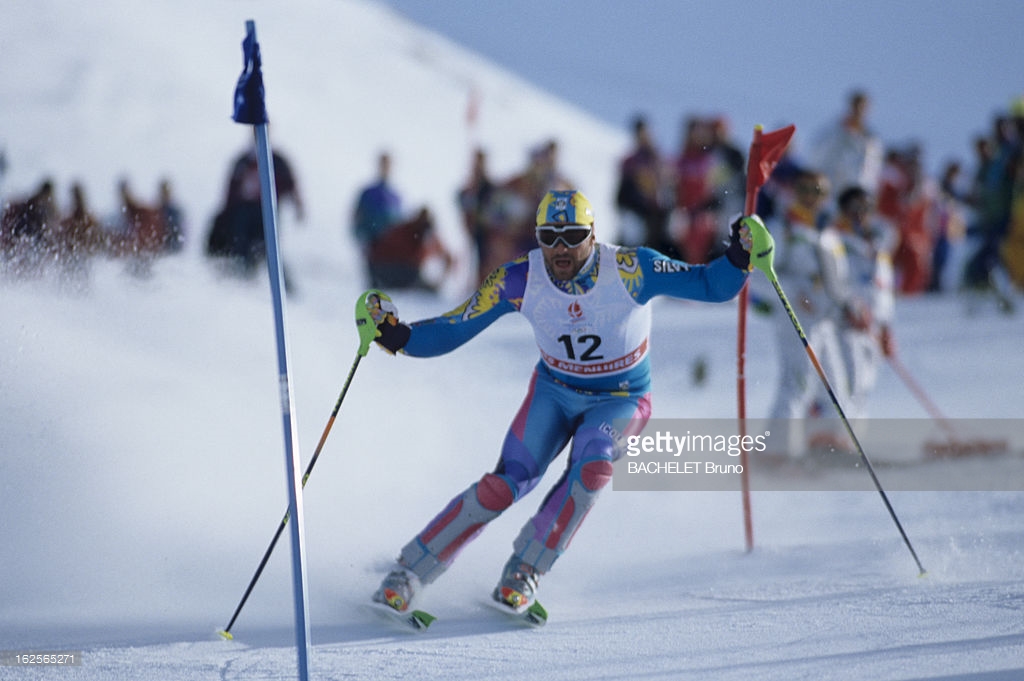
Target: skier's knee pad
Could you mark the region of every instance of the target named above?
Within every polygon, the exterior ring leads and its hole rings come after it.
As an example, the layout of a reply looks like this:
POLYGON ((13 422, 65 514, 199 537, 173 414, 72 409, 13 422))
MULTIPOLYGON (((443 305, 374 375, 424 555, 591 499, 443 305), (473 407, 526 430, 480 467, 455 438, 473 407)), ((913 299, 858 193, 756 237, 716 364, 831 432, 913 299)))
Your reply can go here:
POLYGON ((602 440, 592 440, 585 445, 580 457, 579 475, 580 481, 587 491, 595 492, 606 486, 611 479, 613 471, 613 446, 611 442, 602 440))
POLYGON ((612 477, 613 467, 611 461, 604 459, 600 459, 586 462, 581 466, 580 475, 580 480, 583 486, 589 491, 595 492, 606 486, 612 477))
POLYGON ((542 573, 547 572, 566 549, 595 502, 601 489, 611 480, 613 468, 611 461, 612 443, 602 440, 593 440, 583 447, 578 461, 558 485, 549 495, 538 512, 523 529, 514 545, 517 555, 542 573))
POLYGON ((454 498, 428 525, 421 533, 403 548, 400 561, 418 576, 423 583, 429 583, 443 572, 463 547, 476 537, 486 524, 498 516, 513 503, 515 497, 513 489, 504 477, 489 472, 479 481, 454 498))
POLYGON ((479 482, 476 487, 476 496, 480 506, 489 511, 499 512, 508 508, 515 501, 515 493, 506 479, 493 473, 487 473, 479 482))

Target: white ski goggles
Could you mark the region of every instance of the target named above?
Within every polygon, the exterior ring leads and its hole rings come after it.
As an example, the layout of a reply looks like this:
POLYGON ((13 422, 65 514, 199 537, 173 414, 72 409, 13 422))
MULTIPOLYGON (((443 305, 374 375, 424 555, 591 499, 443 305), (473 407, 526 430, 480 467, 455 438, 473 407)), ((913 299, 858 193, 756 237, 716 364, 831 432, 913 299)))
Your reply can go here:
POLYGON ((586 241, 593 234, 593 225, 567 224, 565 225, 541 225, 537 227, 535 232, 537 241, 542 247, 553 248, 560 242, 569 248, 576 248, 586 241))

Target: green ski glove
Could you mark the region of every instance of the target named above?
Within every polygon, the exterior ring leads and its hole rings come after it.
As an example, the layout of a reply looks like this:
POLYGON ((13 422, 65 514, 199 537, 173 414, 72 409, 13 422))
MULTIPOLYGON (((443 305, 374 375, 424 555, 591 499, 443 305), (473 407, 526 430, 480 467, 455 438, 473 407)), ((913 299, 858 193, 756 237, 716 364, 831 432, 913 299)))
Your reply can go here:
POLYGON ((411 327, 398 321, 398 311, 390 297, 381 291, 372 289, 363 293, 356 302, 355 311, 356 324, 360 339, 359 353, 365 356, 372 341, 391 354, 395 354, 405 345, 411 335, 411 327))
POLYGON ((759 216, 755 215, 741 217, 739 223, 740 238, 750 256, 750 267, 760 269, 771 281, 776 278, 774 270, 774 239, 759 216))

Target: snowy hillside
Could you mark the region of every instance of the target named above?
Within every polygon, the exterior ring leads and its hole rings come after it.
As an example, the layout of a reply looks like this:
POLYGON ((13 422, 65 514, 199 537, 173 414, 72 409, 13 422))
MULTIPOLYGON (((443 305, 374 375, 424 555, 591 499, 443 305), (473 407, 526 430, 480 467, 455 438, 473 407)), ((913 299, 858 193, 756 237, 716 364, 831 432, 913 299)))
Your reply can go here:
POLYGON ((9 167, 0 187, 0 195, 29 194, 46 175, 55 177, 61 202, 71 181, 82 180, 95 210, 104 215, 116 209, 116 182, 127 176, 139 197, 155 200, 158 180, 167 176, 188 209, 193 249, 197 249, 224 194, 230 162, 252 140, 251 130, 231 122, 233 87, 242 66, 241 42, 246 18, 255 18, 263 55, 272 145, 293 159, 307 206, 307 219, 282 239, 313 240, 317 260, 304 267, 352 266, 348 223, 359 187, 375 178, 377 153, 386 149, 393 154, 392 178, 410 215, 420 204, 431 207, 452 250, 466 250, 454 201, 455 190, 468 178, 473 146, 486 147, 492 174, 500 179, 524 170, 531 149, 552 138, 558 140, 563 173, 588 189, 606 215, 614 180, 610 161, 626 149, 628 137, 437 37, 419 30, 395 13, 366 2, 319 0, 285 5, 206 2, 104 3, 109 11, 62 0, 14 1, 0 28, 0 54, 6 62, 0 80, 6 103, 0 110, 0 143, 9 167), (478 111, 474 125, 467 124, 467 110, 473 101, 478 111))
MULTIPOLYGON (((97 210, 112 211, 114 184, 125 173, 144 196, 164 173, 172 178, 189 216, 191 240, 185 254, 158 262, 151 278, 132 278, 120 262, 98 262, 88 288, 68 292, 52 279, 0 282, 0 650, 81 650, 82 665, 57 672, 68 679, 283 679, 296 677, 287 541, 282 542, 226 642, 213 633, 226 624, 286 508, 272 315, 267 283, 223 280, 200 257, 198 244, 223 190, 229 160, 250 134, 228 118, 246 18, 255 18, 263 52, 273 143, 293 156, 307 197, 305 224, 285 213, 284 255, 299 285, 287 308, 299 438, 305 463, 320 437, 358 348, 351 307, 361 288, 345 229, 354 194, 384 146, 395 154, 395 181, 411 205, 430 202, 454 247, 463 248, 451 197, 466 174, 471 143, 488 147, 498 176, 519 170, 529 147, 552 136, 561 141, 563 167, 597 203, 599 225, 610 223, 614 164, 627 142, 621 134, 368 2, 313 0, 289 6, 202 2, 89 4, 14 0, 0 26, 0 139, 10 167, 0 191, 21 194, 52 173, 62 193, 73 178, 85 179, 97 210), (478 126, 468 131, 464 111, 473 87, 482 102, 478 126)), ((398 632, 361 609, 388 560, 451 496, 492 466, 537 354, 524 320, 508 317, 453 355, 426 362, 373 352, 362 362, 304 495, 315 679, 829 679, 1005 681, 1024 678, 1023 480, 1020 452, 987 461, 943 464, 950 477, 991 465, 1013 491, 891 492, 892 503, 930 574, 922 579, 875 492, 766 492, 753 495, 756 551, 745 554, 739 494, 606 491, 569 551, 540 587, 553 619, 542 631, 517 630, 483 606, 516 533, 560 471, 557 462, 536 492, 494 523, 423 598, 440 621, 421 637, 398 632)), ((960 300, 901 301, 901 358, 946 412, 967 430, 982 417, 1019 419, 1022 320, 987 309, 968 319, 960 300)), ((705 306, 657 301, 653 342, 656 417, 730 418, 735 415, 735 305, 705 306), (691 380, 697 357, 710 367, 706 384, 691 380)), ((767 411, 774 380, 773 335, 757 317, 749 329, 748 398, 753 415, 767 411)), ((884 372, 872 409, 881 416, 928 418, 893 372, 884 372)), ((456 285, 441 298, 396 293, 401 315, 409 320, 446 311, 457 302, 456 285)), ((0 665, 0 681, 45 674, 0 665)))

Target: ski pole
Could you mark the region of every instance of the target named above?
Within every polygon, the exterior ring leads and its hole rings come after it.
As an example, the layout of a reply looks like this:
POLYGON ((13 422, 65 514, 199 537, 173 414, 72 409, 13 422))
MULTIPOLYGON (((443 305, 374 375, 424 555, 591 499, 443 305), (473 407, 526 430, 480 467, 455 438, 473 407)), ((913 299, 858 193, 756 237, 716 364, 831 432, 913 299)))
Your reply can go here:
MULTIPOLYGON (((368 317, 363 302, 365 293, 356 304, 356 323, 360 338, 360 345, 358 351, 314 453, 302 477, 301 484, 304 488, 321 452, 361 360, 367 353, 376 331, 368 317)), ((226 627, 218 632, 224 639, 232 640, 233 636, 230 631, 253 590, 288 522, 290 514, 286 511, 269 545, 230 620, 226 627)))
MULTIPOLYGON (((784 292, 773 267, 773 254, 770 245, 765 252, 758 253, 759 257, 753 262, 763 272, 772 284, 808 355, 829 397, 870 476, 883 502, 913 558, 919 570, 919 576, 924 576, 926 571, 921 562, 893 508, 876 474, 874 469, 842 408, 793 308, 784 292)), ((751 254, 759 249, 756 242, 751 254)))

